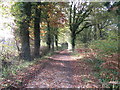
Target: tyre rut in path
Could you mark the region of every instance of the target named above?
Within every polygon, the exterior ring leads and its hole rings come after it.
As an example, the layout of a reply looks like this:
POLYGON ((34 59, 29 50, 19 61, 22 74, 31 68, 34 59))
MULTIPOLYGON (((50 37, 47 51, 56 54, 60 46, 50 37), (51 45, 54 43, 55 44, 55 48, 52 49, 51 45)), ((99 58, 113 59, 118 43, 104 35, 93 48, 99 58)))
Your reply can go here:
MULTIPOLYGON (((80 88, 84 86, 86 88, 85 86, 89 83, 84 83, 84 85, 81 84, 82 79, 81 78, 77 78, 80 80, 78 81, 73 77, 76 76, 81 76, 77 73, 79 72, 75 72, 76 66, 75 67, 73 66, 79 63, 74 59, 72 57, 68 51, 66 50, 63 51, 59 52, 59 53, 54 55, 50 57, 49 56, 49 60, 50 61, 46 62, 46 65, 44 69, 43 68, 41 72, 37 74, 33 80, 30 80, 26 88, 75 88, 80 87, 80 88)), ((97 87, 99 86, 96 85, 92 85, 97 87)), ((85 67, 81 68, 82 69, 85 67)))

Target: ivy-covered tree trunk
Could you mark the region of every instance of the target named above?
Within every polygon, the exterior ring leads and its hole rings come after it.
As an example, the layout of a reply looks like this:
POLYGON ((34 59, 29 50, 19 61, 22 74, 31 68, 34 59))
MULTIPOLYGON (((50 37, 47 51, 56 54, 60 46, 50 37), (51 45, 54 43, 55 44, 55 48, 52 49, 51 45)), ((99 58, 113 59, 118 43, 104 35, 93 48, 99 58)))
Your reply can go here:
POLYGON ((21 55, 20 53, 21 58, 27 60, 31 60, 30 46, 29 36, 29 32, 28 28, 29 30, 29 25, 31 14, 31 3, 29 2, 25 2, 27 3, 23 3, 23 7, 24 13, 27 17, 24 19, 23 18, 21 22, 20 20, 20 32, 21 46, 21 55))
POLYGON ((39 3, 38 1, 37 6, 35 10, 35 14, 34 23, 34 55, 35 57, 39 57, 40 53, 39 54, 40 50, 40 22, 41 10, 37 8, 38 6, 39 4, 40 6, 40 1, 39 3))

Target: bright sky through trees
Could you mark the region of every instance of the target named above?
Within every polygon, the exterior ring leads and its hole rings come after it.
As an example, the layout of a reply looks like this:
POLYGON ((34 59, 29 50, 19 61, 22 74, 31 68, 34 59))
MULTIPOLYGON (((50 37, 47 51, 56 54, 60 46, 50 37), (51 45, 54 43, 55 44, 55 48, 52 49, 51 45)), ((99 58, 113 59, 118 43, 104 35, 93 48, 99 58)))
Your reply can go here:
POLYGON ((0 11, 0 38, 7 38, 5 39, 9 38, 13 38, 12 31, 12 27, 11 27, 14 22, 14 18, 12 16, 11 18, 10 10, 9 10, 11 6, 11 3, 6 2, 2 2, 1 4, 0 2, 0 8, 1 6, 0 11), (4 15, 4 13, 5 13, 5 14, 4 15), (10 25, 10 26, 9 27, 9 25, 10 25))

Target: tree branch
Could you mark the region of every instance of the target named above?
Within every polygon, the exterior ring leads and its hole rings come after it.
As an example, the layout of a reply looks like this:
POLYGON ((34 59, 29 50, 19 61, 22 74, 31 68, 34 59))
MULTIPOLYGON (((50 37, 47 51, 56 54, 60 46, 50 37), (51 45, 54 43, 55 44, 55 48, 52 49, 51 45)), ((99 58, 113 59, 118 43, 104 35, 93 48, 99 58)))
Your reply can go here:
POLYGON ((76 34, 78 34, 86 28, 91 27, 89 26, 93 26, 90 24, 89 25, 85 25, 85 26, 80 29, 82 30, 77 31, 76 34))
POLYGON ((74 26, 75 29, 77 30, 77 29, 81 23, 85 20, 86 17, 88 17, 92 10, 93 9, 89 10, 89 9, 82 15, 82 19, 80 18, 81 19, 80 22, 76 23, 74 26))

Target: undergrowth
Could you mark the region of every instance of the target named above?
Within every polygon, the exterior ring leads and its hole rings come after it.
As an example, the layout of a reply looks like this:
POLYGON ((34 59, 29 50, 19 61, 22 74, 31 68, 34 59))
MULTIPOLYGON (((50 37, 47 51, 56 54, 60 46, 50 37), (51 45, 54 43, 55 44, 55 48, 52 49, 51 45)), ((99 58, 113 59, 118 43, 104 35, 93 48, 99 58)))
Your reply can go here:
POLYGON ((104 62, 105 64, 105 61, 100 59, 93 59, 95 60, 91 59, 87 59, 86 62, 87 62, 93 66, 93 69, 95 77, 97 77, 104 88, 111 88, 118 89, 120 86, 119 87, 120 83, 119 84, 120 80, 118 77, 119 73, 119 72, 113 69, 111 69, 105 68, 101 66, 104 62), (112 82, 114 81, 116 84, 112 83, 109 82, 113 81, 112 82))
MULTIPOLYGON (((19 74, 19 72, 25 72, 26 69, 30 67, 28 66, 31 66, 37 63, 41 60, 43 60, 54 54, 54 52, 48 52, 39 58, 34 58, 33 60, 29 61, 23 60, 18 57, 20 56, 15 56, 13 55, 12 57, 8 56, 8 52, 4 52, 4 54, 2 55, 0 55, 1 61, 3 60, 5 61, 1 62, 2 67, 0 69, 0 73, 2 74, 0 78, 0 81, 1 79, 0 84, 1 82, 2 81, 7 80, 11 80, 13 76, 15 76, 19 74)), ((3 86, 1 87, 6 87, 10 86, 9 83, 5 84, 4 85, 4 81, 3 84, 0 85, 0 87, 3 86)), ((16 83, 21 83, 21 81, 17 80, 16 83)))
POLYGON ((99 40, 91 42, 91 43, 89 47, 95 49, 97 49, 102 50, 98 53, 101 54, 105 54, 110 55, 114 53, 117 53, 118 51, 118 41, 112 40, 99 40))

